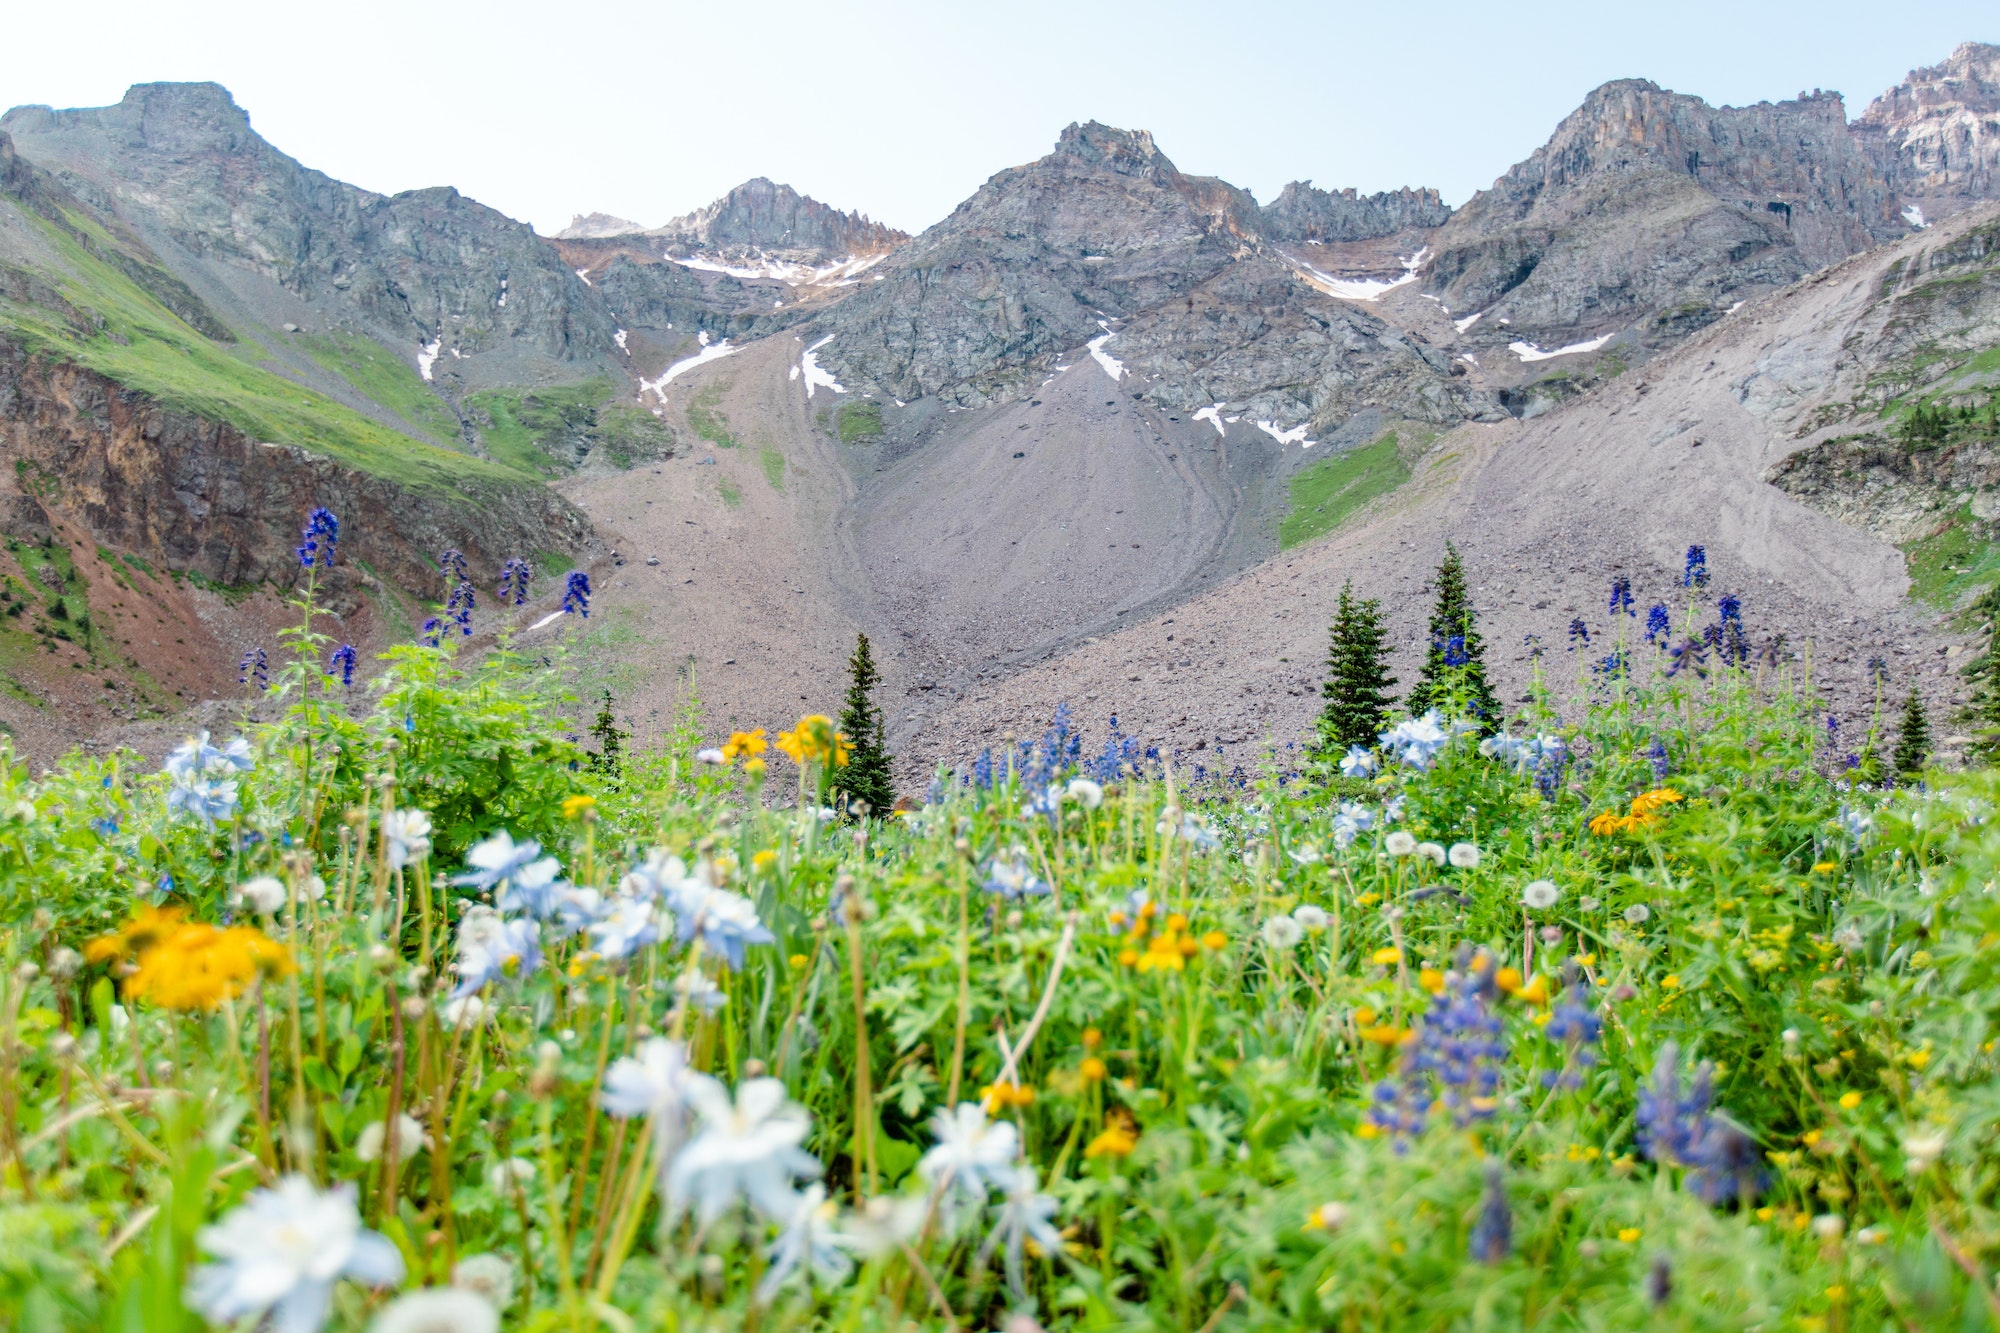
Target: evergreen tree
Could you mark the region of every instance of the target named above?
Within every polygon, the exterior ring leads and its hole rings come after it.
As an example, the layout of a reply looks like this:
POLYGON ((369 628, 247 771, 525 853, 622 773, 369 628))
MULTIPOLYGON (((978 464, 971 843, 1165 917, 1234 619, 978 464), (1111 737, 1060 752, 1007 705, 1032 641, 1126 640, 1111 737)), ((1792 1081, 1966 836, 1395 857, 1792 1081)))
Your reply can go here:
POLYGON ((1920 773, 1931 749, 1930 728, 1926 710, 1920 691, 1913 687, 1908 695, 1901 719, 1897 741, 1893 755, 1893 765, 1896 772, 1904 777, 1914 777, 1920 773))
POLYGON ((589 733, 598 741, 599 750, 587 758, 588 765, 591 769, 614 779, 619 776, 622 765, 622 743, 628 734, 617 726, 612 709, 612 696, 607 690, 602 692, 601 708, 589 733))
POLYGON ((1444 703, 1447 692, 1454 686, 1464 697, 1469 713, 1487 732, 1498 727, 1502 719, 1502 708, 1485 675, 1482 637, 1478 634, 1461 558, 1450 542, 1435 578, 1437 598, 1429 624, 1430 644, 1420 677, 1405 702, 1413 716, 1444 703))
POLYGON ((1335 759, 1353 745, 1373 746, 1380 731, 1396 678, 1388 674, 1384 628, 1377 600, 1357 598, 1350 584, 1344 584, 1330 631, 1328 675, 1323 687, 1324 706, 1317 723, 1315 749, 1322 758, 1335 759))
POLYGON ((1971 611, 1987 617, 1986 631, 1989 637, 1987 650, 1972 660, 1961 672, 1972 684, 1971 695, 1962 715, 1973 734, 1972 755, 1988 763, 2000 762, 2000 585, 1994 585, 1972 603, 1971 611))
POLYGON ((866 634, 860 634, 849 664, 851 679, 837 729, 849 740, 850 752, 848 764, 835 769, 831 787, 841 795, 840 809, 857 802, 871 815, 882 818, 890 813, 895 800, 891 758, 886 749, 883 713, 871 696, 879 677, 866 634))

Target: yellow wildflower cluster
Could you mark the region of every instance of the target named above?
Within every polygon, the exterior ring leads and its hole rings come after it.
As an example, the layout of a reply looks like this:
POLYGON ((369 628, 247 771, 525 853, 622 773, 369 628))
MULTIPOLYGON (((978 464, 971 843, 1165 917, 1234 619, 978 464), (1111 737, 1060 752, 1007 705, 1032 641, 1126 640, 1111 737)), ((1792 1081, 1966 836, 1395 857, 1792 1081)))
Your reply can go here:
POLYGON ((1137 1121, 1130 1111, 1122 1107, 1115 1107, 1106 1113, 1106 1128, 1085 1147, 1084 1157, 1091 1159, 1107 1156, 1121 1158, 1129 1156, 1136 1147, 1140 1131, 1137 1121))
POLYGON ((737 757, 755 758, 763 753, 767 748, 765 729, 760 727, 748 732, 734 730, 720 749, 725 762, 733 762, 737 757))
POLYGON ((1681 794, 1671 789, 1662 788, 1646 792, 1632 799, 1629 805, 1629 813, 1620 815, 1613 811, 1605 811, 1592 818, 1589 824, 1590 831, 1600 837, 1646 830, 1658 827, 1662 821, 1660 812, 1667 806, 1684 800, 1681 794))
POLYGON ((85 956, 92 961, 131 960, 122 988, 127 1000, 145 1000, 169 1009, 208 1010, 242 994, 255 977, 286 975, 294 969, 289 949, 250 926, 223 927, 184 921, 182 909, 145 907, 122 930, 89 943, 85 956))
MULTIPOLYGON (((1227 937, 1221 931, 1210 931, 1198 940, 1190 933, 1188 919, 1181 913, 1168 914, 1161 922, 1156 906, 1148 901, 1131 919, 1125 947, 1119 953, 1120 964, 1144 972, 1158 970, 1183 971, 1188 958, 1194 957, 1203 946, 1216 952, 1227 945, 1227 937)), ((1124 912, 1116 912, 1109 918, 1114 926, 1124 926, 1129 919, 1124 912)))
POLYGON ((773 743, 801 767, 812 761, 838 767, 848 763, 851 745, 850 738, 836 731, 832 718, 816 714, 803 717, 792 731, 779 733, 773 743))
POLYGON ((981 1088, 980 1099, 988 1116, 996 1115, 1004 1108, 1025 1108, 1032 1105, 1037 1095, 1032 1087, 1005 1082, 1001 1082, 981 1088))

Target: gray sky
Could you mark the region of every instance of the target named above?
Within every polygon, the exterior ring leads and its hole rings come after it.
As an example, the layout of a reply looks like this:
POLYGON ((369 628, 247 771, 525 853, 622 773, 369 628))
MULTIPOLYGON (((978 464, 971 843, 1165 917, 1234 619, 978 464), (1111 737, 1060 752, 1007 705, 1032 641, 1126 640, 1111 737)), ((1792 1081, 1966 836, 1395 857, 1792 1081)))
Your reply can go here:
POLYGON ((1288 180, 1306 178, 1325 188, 1433 185, 1457 204, 1530 152, 1600 82, 1634 75, 1723 104, 1778 100, 1818 86, 1846 93, 1850 117, 1913 67, 1938 62, 1961 40, 2000 40, 1993 0, 1670 3, 1284 3, 1277 0, 1158 4, 1031 0, 978 3, 642 3, 632 0, 273 3, 98 0, 89 6, 15 5, 9 15, 0 104, 103 105, 135 81, 211 79, 229 86, 264 136, 308 165, 379 192, 446 184, 550 232, 578 211, 603 210, 656 226, 759 174, 914 232, 939 219, 997 169, 1038 158, 1072 119, 1148 129, 1183 171, 1220 176, 1269 200, 1288 180))

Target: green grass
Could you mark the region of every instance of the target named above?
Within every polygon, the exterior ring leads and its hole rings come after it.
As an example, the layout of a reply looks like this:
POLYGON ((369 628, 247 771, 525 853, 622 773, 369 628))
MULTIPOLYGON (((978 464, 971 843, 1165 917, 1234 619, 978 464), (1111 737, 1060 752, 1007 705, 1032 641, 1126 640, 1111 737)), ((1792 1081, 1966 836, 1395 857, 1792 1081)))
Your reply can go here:
POLYGON ((1329 533, 1364 504, 1399 487, 1411 474, 1401 457, 1397 435, 1392 432, 1370 446, 1312 464, 1292 477, 1289 508, 1278 529, 1281 550, 1329 533))
POLYGON ((764 472, 771 486, 777 490, 783 491, 783 479, 786 465, 783 453, 775 447, 767 444, 762 446, 760 453, 760 461, 764 472))
POLYGON ((1979 526, 1968 507, 1962 507, 1938 533, 1904 545, 1907 570, 1912 582, 1910 597, 1945 609, 1956 605, 1970 593, 2000 582, 2000 545, 1984 541, 1978 534, 1979 526))
POLYGON ((726 506, 733 509, 740 506, 742 499, 741 491, 735 484, 727 479, 718 479, 718 488, 720 495, 726 506))
POLYGON ((841 442, 849 444, 866 444, 878 439, 885 433, 880 403, 864 400, 847 404, 840 408, 836 416, 838 434, 841 442))
POLYGON ((730 386, 725 382, 711 382, 693 397, 686 410, 687 419, 699 438, 721 448, 732 449, 739 447, 739 443, 729 428, 728 418, 718 409, 722 396, 730 386))
POLYGON ((243 359, 238 345, 217 345, 183 321, 102 254, 119 250, 119 242, 88 216, 66 216, 76 235, 39 217, 30 217, 62 260, 63 271, 42 274, 70 305, 95 316, 86 332, 51 307, 0 300, 0 334, 17 339, 32 353, 82 366, 165 405, 232 426, 255 439, 303 446, 421 493, 462 502, 494 487, 512 488, 530 481, 516 470, 463 455, 391 429, 311 389, 243 359), (89 237, 89 249, 76 236, 89 237))
POLYGON ((396 413, 403 421, 434 442, 453 449, 459 448, 459 423, 455 415, 410 366, 374 340, 358 334, 340 333, 323 335, 297 335, 295 341, 317 363, 347 380, 364 396, 396 413))
POLYGON ((583 453, 601 453, 620 469, 640 461, 672 454, 673 431, 644 408, 607 401, 615 391, 609 381, 599 378, 574 384, 526 390, 508 389, 482 392, 467 398, 467 407, 492 457, 520 470, 547 477, 561 476, 572 470, 568 460, 583 453))

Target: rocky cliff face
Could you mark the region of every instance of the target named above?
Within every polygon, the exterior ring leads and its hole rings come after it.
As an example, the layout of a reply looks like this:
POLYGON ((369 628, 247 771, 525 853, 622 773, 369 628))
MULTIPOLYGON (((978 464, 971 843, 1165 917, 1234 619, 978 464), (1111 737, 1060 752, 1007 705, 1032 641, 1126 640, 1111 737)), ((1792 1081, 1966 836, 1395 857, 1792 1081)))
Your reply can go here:
POLYGON ((1308 182, 1291 182, 1272 203, 1260 209, 1261 230, 1269 240, 1298 243, 1360 241, 1412 231, 1426 231, 1444 225, 1453 214, 1435 189, 1405 189, 1360 197, 1352 187, 1335 193, 1316 189, 1308 182))
POLYGON ((1913 71, 1907 79, 1871 102, 1851 128, 1882 176, 1891 182, 1906 208, 1919 210, 1913 219, 1935 220, 1979 201, 2000 198, 2000 46, 1965 42, 1942 64, 1913 71))
POLYGON ((725 254, 760 254, 822 264, 845 258, 862 258, 887 251, 909 238, 905 233, 873 221, 858 212, 844 212, 799 193, 791 187, 757 177, 737 187, 711 205, 664 225, 654 234, 667 241, 687 246, 689 250, 725 254))
POLYGON ((1819 92, 1785 103, 1721 109, 1641 80, 1624 80, 1596 89, 1541 148, 1458 211, 1433 239, 1426 286, 1460 317, 1481 314, 1483 339, 1503 343, 1525 339, 1547 349, 1634 327, 1641 338, 1670 339, 1711 321, 1735 303, 1910 230, 1883 175, 1850 135, 1839 95, 1819 92))
MULTIPOLYGON (((1445 357, 1356 304, 1331 298, 1303 282, 1289 263, 1265 242, 1263 215, 1252 195, 1220 180, 1183 175, 1146 134, 1092 123, 1067 127, 1049 157, 995 175, 946 219, 891 255, 872 281, 814 322, 814 337, 831 339, 818 355, 849 387, 873 386, 902 400, 938 394, 962 405, 1008 399, 1028 391, 1066 355, 1090 345, 1129 393, 1183 412, 1218 403, 1280 423, 1336 424, 1363 402, 1375 402, 1393 413, 1455 419, 1487 409, 1455 380, 1445 357)), ((1294 191, 1291 218, 1309 213, 1308 196, 1294 191)))
POLYGON ((51 170, 88 203, 128 224, 224 318, 272 329, 288 323, 310 332, 359 332, 374 337, 417 367, 421 349, 435 342, 459 352, 434 365, 434 375, 472 387, 581 375, 619 360, 612 320, 581 282, 530 229, 445 187, 380 197, 304 167, 260 138, 226 90, 215 84, 135 85, 116 106, 65 111, 19 106, 0 118, 22 155, 51 170))

